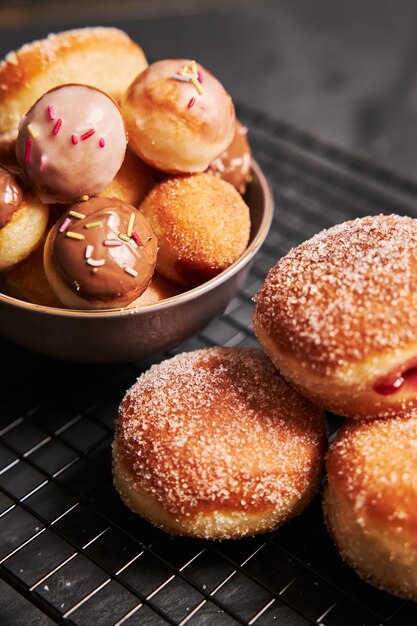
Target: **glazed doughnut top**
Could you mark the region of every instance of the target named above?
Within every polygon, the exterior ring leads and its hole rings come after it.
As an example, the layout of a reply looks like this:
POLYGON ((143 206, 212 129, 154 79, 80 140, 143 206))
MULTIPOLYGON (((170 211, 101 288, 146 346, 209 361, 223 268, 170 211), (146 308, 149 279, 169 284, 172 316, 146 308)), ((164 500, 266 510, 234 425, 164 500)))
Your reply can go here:
POLYGON ((0 166, 0 229, 4 227, 11 219, 14 213, 21 205, 23 198, 23 192, 17 177, 6 169, 0 166))
POLYGON ((33 106, 23 119, 20 125, 16 146, 16 155, 20 165, 43 202, 55 202, 68 203, 80 200, 84 195, 93 196, 101 192, 115 176, 123 161, 127 143, 123 118, 117 104, 106 94, 95 88, 83 85, 70 84, 57 87, 44 94, 33 106))
POLYGON ((327 467, 332 485, 343 485, 343 493, 354 505, 359 518, 363 509, 376 520, 380 518, 389 526, 410 530, 414 538, 416 533, 417 512, 417 413, 414 409, 405 416, 359 422, 346 422, 329 452, 327 467))
POLYGON ((185 513, 200 509, 238 508, 252 511, 272 507, 303 493, 308 484, 312 461, 324 450, 324 422, 322 413, 289 387, 279 375, 269 360, 260 350, 214 347, 178 355, 150 368, 127 393, 120 407, 116 435, 119 454, 124 457, 140 487, 154 496, 168 511, 185 513))
POLYGON ((52 256, 58 271, 63 279, 77 294, 88 299, 110 300, 132 290, 134 285, 140 285, 151 278, 156 261, 157 240, 146 218, 132 206, 114 198, 95 198, 76 204, 57 222, 52 243, 52 256))
POLYGON ((283 351, 288 351, 318 374, 330 376, 336 369, 362 360, 370 356, 405 346, 417 340, 417 220, 395 215, 378 215, 354 220, 333 227, 320 233, 291 251, 272 268, 256 297, 256 316, 265 330, 283 351))

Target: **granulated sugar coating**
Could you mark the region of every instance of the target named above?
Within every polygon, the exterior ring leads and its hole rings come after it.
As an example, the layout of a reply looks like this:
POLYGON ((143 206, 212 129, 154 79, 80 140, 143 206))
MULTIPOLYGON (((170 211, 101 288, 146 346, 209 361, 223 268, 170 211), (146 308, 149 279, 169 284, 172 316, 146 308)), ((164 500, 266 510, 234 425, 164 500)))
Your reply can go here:
POLYGON ((329 529, 342 555, 365 579, 393 593, 417 600, 417 545, 416 541, 417 521, 417 411, 413 410, 402 417, 358 422, 347 421, 330 449, 327 462, 328 485, 324 496, 324 509, 329 529))
POLYGON ((115 439, 115 461, 123 461, 130 474, 131 483, 154 497, 170 513, 188 516, 202 513, 237 511, 247 514, 267 512, 276 521, 299 512, 301 499, 304 507, 314 494, 320 475, 325 443, 325 429, 324 414, 288 386, 261 351, 215 347, 182 354, 153 367, 139 378, 137 382, 127 393, 120 407, 115 439))
POLYGON ((417 339, 417 220, 407 217, 379 215, 350 221, 326 230, 289 252, 269 273, 256 298, 255 317, 265 333, 283 350, 291 354, 318 374, 331 375, 336 368, 360 361, 366 357, 406 346, 417 339))

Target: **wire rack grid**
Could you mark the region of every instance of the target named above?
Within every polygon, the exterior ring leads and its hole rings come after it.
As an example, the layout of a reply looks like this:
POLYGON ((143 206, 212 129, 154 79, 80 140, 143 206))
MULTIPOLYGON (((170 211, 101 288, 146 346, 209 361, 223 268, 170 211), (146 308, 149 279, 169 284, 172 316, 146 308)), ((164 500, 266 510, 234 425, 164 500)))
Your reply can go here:
MULTIPOLYGON (((110 453, 114 418, 123 392, 151 364, 174 353, 143 362, 117 366, 77 365, 45 359, 1 339, 2 392, 0 401, 0 587, 2 598, 0 617, 1 626, 56 623, 82 626, 184 624, 203 626, 230 624, 304 626, 312 624, 327 626, 404 626, 417 623, 417 606, 368 586, 342 561, 324 529, 319 495, 300 517, 271 534, 238 541, 213 542, 169 537, 128 511, 112 487, 110 453)), ((252 267, 245 285, 222 317, 209 325, 202 333, 178 348, 176 352, 214 345, 248 347, 257 346, 251 329, 252 299, 270 267, 292 247, 323 228, 354 217, 383 212, 416 215, 417 186, 388 171, 370 165, 292 127, 241 107, 238 115, 249 127, 254 154, 272 184, 277 207, 271 231, 252 267)), ((336 430, 341 420, 329 415, 330 433, 336 430)))

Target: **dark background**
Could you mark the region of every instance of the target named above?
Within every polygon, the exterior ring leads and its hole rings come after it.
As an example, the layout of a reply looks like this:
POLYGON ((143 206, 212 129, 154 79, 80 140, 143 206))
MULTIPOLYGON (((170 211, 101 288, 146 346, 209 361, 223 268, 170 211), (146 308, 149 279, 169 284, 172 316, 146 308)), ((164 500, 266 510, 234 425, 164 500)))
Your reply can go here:
POLYGON ((90 3, 74 0, 70 2, 0 2, 0 56, 31 39, 44 36, 49 32, 82 25, 113 24, 125 28, 142 46, 150 59, 184 55, 194 57, 214 72, 225 84, 235 99, 315 133, 326 140, 362 154, 413 179, 417 154, 417 3, 412 0, 349 0, 283 0, 279 1, 193 0, 144 0, 90 3))

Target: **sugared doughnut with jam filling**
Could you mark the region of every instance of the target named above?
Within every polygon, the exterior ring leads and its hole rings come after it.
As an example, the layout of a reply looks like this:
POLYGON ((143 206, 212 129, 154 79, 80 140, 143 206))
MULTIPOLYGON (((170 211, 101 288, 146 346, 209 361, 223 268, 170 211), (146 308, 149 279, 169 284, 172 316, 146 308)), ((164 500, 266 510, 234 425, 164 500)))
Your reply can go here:
POLYGON ((44 264, 46 276, 52 289, 61 302, 71 308, 86 309, 116 308, 125 306, 140 296, 146 289, 151 279, 155 267, 157 252, 157 240, 153 231, 146 218, 132 206, 114 198, 93 198, 88 201, 75 204, 67 211, 50 231, 44 248, 44 264))
POLYGON ((322 232, 288 253, 269 273, 257 296, 254 323, 255 333, 276 366, 297 388, 324 408, 351 417, 380 417, 398 414, 417 404, 417 220, 408 217, 378 215, 350 221, 322 232))

